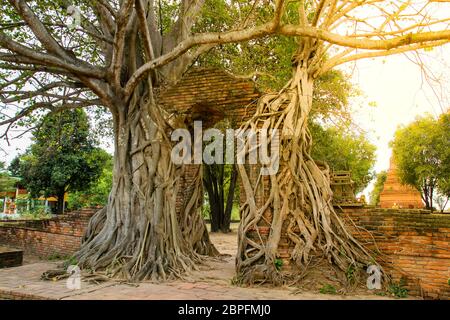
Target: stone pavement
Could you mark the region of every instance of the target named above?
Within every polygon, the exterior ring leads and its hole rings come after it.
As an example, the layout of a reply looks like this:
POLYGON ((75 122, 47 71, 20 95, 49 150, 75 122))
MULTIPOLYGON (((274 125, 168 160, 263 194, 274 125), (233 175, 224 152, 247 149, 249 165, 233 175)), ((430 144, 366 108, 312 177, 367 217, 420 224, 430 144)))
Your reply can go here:
POLYGON ((340 300, 367 299, 387 299, 389 298, 372 295, 345 296, 341 295, 328 295, 306 292, 295 294, 292 288, 242 288, 225 284, 220 281, 202 282, 175 281, 162 284, 142 283, 136 286, 112 281, 98 285, 82 282, 81 290, 71 290, 67 288, 64 280, 55 282, 49 281, 43 281, 39 279, 42 272, 54 268, 57 263, 53 262, 42 262, 19 267, 0 270, 0 298, 7 299, 50 299, 103 300, 107 299, 130 300, 199 300, 205 299, 218 300, 268 300, 272 299, 291 300, 310 300, 315 299, 319 300, 334 299, 340 300))
POLYGON ((53 282, 40 280, 41 273, 54 268, 61 262, 41 262, 31 261, 27 264, 17 268, 0 269, 0 299, 56 299, 99 300, 103 299, 134 300, 200 300, 204 299, 219 300, 269 300, 273 299, 288 300, 324 300, 333 299, 337 300, 386 299, 390 298, 374 295, 369 293, 356 295, 327 295, 316 292, 307 292, 295 293, 297 289, 285 287, 279 288, 257 287, 249 288, 237 287, 230 284, 235 272, 234 262, 237 244, 237 234, 233 232, 228 234, 211 234, 211 239, 221 253, 226 256, 219 258, 211 258, 203 264, 199 266, 199 270, 193 272, 184 280, 180 280, 158 284, 146 282, 134 285, 110 281, 99 285, 83 282, 80 290, 71 290, 67 288, 65 280, 53 282))

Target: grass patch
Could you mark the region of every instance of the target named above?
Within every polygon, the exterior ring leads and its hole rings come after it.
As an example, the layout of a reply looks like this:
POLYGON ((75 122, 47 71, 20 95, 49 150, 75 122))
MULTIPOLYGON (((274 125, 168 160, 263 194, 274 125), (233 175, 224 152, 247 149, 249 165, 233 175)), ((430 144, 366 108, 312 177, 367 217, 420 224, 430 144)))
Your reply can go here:
POLYGON ((403 286, 405 286, 405 282, 404 279, 401 279, 399 283, 394 283, 390 284, 388 288, 388 292, 393 296, 397 297, 398 298, 404 298, 408 297, 408 289, 403 286))
POLYGON ((322 288, 320 288, 319 292, 322 294, 330 294, 334 295, 337 294, 337 290, 333 285, 329 284, 324 284, 322 288))

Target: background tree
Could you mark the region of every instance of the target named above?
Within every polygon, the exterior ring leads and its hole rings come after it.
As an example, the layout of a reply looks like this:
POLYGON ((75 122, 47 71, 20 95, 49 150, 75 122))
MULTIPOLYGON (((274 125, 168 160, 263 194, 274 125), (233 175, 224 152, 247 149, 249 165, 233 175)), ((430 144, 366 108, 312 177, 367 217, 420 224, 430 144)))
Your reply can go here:
MULTIPOLYGON (((289 220, 295 225, 307 220, 306 225, 298 227, 306 233, 289 235, 297 245, 291 256, 299 268, 304 269, 312 253, 321 253, 344 273, 350 265, 371 260, 370 255, 347 231, 329 203, 330 192, 327 188, 326 175, 322 175, 310 157, 311 137, 306 124, 312 107, 314 82, 335 66, 360 59, 394 54, 446 44, 450 38, 448 22, 448 4, 428 1, 359 1, 345 0, 283 1, 251 1, 183 0, 179 1, 127 0, 76 1, 82 17, 80 27, 66 26, 68 2, 64 1, 40 1, 10 0, 1 2, 0 58, 2 74, 1 95, 5 111, 0 126, 5 126, 4 138, 9 139, 9 128, 20 119, 43 107, 52 110, 102 105, 113 114, 115 142, 113 185, 109 204, 91 220, 86 240, 76 256, 81 266, 95 270, 108 270, 110 274, 136 279, 176 276, 193 267, 202 254, 210 254, 212 250, 199 211, 192 206, 176 216, 177 177, 183 172, 170 161, 171 142, 166 135, 171 129, 169 118, 158 105, 157 91, 167 83, 177 81, 199 56, 217 45, 250 41, 277 35, 293 37, 297 40, 290 79, 280 91, 261 98, 256 114, 247 127, 263 121, 271 128, 280 124, 284 169, 271 179, 271 194, 267 206, 272 209, 271 231, 265 244, 253 243, 246 232, 259 223, 261 216, 254 201, 255 187, 251 185, 244 167, 238 168, 245 187, 246 205, 242 213, 237 271, 242 282, 251 282, 257 274, 264 281, 276 282, 284 277, 274 268, 283 222, 289 220), (224 22, 217 25, 208 22, 218 9, 224 22)), ((198 203, 198 192, 193 192, 193 203, 198 203)))
POLYGON ((21 182, 33 197, 46 196, 56 196, 58 201, 57 208, 57 214, 64 213, 64 196, 66 192, 74 192, 88 189, 91 183, 99 178, 105 163, 108 159, 108 154, 102 150, 95 147, 94 142, 89 136, 89 123, 86 113, 82 110, 75 109, 62 111, 58 113, 47 115, 39 126, 39 129, 33 132, 33 143, 25 154, 17 157, 11 164, 10 169, 18 176, 22 178, 21 182))
POLYGON ((88 189, 81 191, 72 192, 69 194, 68 207, 70 209, 78 209, 88 207, 103 207, 107 205, 108 200, 112 185, 112 180, 113 161, 112 156, 102 149, 98 149, 99 154, 101 159, 107 159, 102 164, 103 166, 99 179, 91 182, 88 189))
POLYGON ((18 179, 11 176, 9 172, 6 170, 4 162, 0 162, 0 192, 5 192, 14 191, 15 187, 15 185, 18 181, 18 179))
POLYGON ((450 200, 450 139, 449 135, 450 129, 450 115, 449 110, 440 116, 438 120, 438 127, 444 140, 444 143, 440 145, 440 152, 441 162, 439 168, 438 178, 437 185, 438 190, 440 199, 438 199, 440 206, 441 212, 445 209, 450 200))
POLYGON ((448 115, 442 115, 438 121, 431 116, 429 116, 420 117, 410 124, 400 128, 396 132, 392 144, 394 158, 398 166, 399 177, 402 182, 414 187, 421 192, 422 198, 427 208, 432 210, 434 195, 437 190, 441 185, 441 191, 445 193, 446 186, 450 176, 448 171, 448 167, 450 143, 450 123, 448 115))
POLYGON ((230 227, 231 219, 235 196, 238 174, 236 165, 218 164, 205 165, 205 163, 203 176, 204 184, 208 197, 207 199, 210 210, 211 232, 220 232, 227 233, 231 231, 230 227))
POLYGON ((384 187, 385 182, 387 178, 387 173, 386 171, 382 171, 376 175, 376 180, 372 191, 370 195, 370 204, 374 206, 375 206, 379 205, 380 199, 380 195, 384 187))
POLYGON ((313 139, 312 150, 311 154, 313 159, 327 162, 332 170, 346 170, 351 171, 351 175, 352 179, 355 183, 355 192, 358 193, 365 189, 374 176, 372 169, 375 163, 376 152, 376 147, 368 141, 364 134, 357 134, 351 131, 344 131, 341 129, 333 126, 328 128, 325 128, 313 122, 310 126, 311 134, 313 139))

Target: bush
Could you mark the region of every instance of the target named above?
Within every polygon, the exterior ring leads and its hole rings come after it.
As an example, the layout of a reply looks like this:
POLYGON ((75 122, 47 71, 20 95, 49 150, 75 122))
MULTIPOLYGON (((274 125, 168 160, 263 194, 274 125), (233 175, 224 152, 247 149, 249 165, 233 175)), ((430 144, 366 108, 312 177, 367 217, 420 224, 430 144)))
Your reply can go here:
POLYGON ((405 285, 405 280, 403 279, 401 279, 399 283, 393 283, 389 285, 388 290, 391 295, 396 297, 399 298, 406 298, 408 295, 408 289, 404 287, 405 285))
POLYGON ((337 294, 337 290, 336 289, 333 285, 329 284, 325 284, 320 290, 320 293, 323 294, 337 294))
POLYGON ((46 211, 45 207, 35 207, 20 214, 23 219, 30 220, 35 220, 48 219, 52 217, 52 215, 46 211))

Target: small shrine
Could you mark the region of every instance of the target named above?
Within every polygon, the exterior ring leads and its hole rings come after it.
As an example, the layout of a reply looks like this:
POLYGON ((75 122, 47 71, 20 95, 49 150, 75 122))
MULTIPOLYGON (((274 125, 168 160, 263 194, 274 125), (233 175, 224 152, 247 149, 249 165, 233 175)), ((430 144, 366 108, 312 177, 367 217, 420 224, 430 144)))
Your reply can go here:
POLYGON ((364 198, 357 199, 355 193, 355 182, 351 178, 351 171, 333 171, 331 175, 331 183, 330 185, 333 192, 333 205, 341 207, 346 206, 364 206, 365 202, 364 198))
POLYGON ((398 176, 397 171, 397 166, 394 161, 392 156, 391 158, 389 170, 387 174, 387 178, 384 185, 383 189, 380 195, 380 208, 399 208, 420 209, 424 207, 421 196, 420 192, 411 186, 402 184, 398 176))

